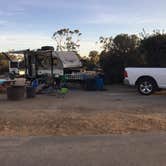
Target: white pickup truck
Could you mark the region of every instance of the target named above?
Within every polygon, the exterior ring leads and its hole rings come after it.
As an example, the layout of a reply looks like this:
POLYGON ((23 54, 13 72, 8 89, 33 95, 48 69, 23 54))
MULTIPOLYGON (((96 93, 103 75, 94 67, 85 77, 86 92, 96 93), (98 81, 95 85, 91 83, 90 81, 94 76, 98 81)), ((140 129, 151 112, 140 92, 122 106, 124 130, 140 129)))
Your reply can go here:
POLYGON ((139 92, 143 95, 150 95, 154 92, 160 89, 166 89, 166 68, 138 68, 132 67, 134 68, 125 68, 124 75, 124 83, 128 85, 135 86, 136 86, 139 92))

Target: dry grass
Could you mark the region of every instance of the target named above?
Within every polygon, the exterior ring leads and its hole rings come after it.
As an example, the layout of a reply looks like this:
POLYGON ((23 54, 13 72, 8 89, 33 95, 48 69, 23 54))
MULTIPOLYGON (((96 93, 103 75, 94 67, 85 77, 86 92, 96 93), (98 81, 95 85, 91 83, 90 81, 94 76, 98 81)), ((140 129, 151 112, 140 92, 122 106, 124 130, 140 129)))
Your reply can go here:
POLYGON ((145 114, 147 115, 141 114, 116 112, 108 113, 101 113, 91 114, 93 113, 84 114, 72 112, 73 113, 58 113, 50 114, 42 112, 38 113, 37 115, 33 115, 25 116, 21 118, 17 118, 9 117, 5 119, 0 119, 0 135, 7 136, 15 135, 16 136, 20 136, 53 135, 59 135, 63 136, 72 135, 96 135, 119 134, 128 133, 141 132, 164 131, 166 131, 166 115, 156 114, 145 114))
POLYGON ((71 92, 63 99, 58 99, 54 96, 42 95, 37 96, 35 99, 26 99, 22 101, 16 102, 7 101, 5 95, 0 95, 0 136, 35 136, 42 135, 40 136, 51 135, 57 136, 78 135, 96 135, 119 134, 141 132, 166 131, 166 110, 165 112, 166 105, 165 101, 166 93, 158 95, 154 95, 147 97, 143 97, 128 89, 113 86, 109 91, 101 92, 95 92, 75 91, 71 92))

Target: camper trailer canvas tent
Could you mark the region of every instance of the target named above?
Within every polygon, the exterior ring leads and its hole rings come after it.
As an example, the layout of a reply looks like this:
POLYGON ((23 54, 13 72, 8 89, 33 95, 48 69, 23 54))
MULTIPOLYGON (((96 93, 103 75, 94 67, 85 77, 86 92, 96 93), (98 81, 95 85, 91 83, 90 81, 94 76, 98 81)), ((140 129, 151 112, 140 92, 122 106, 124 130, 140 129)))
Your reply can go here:
POLYGON ((64 69, 67 68, 78 68, 82 67, 82 64, 79 57, 78 57, 77 53, 73 52, 61 51, 63 52, 53 52, 53 57, 55 57, 59 58, 59 59, 62 63, 64 69))
MULTIPOLYGON (((81 62, 78 56, 75 52, 67 52, 43 51, 37 51, 36 54, 35 58, 36 64, 35 62, 34 65, 35 67, 32 66, 32 71, 33 70, 33 67, 36 71, 37 76, 44 75, 42 74, 54 75, 54 77, 57 77, 65 74, 65 70, 68 69, 70 69, 81 68, 82 66, 81 62)), ((33 63, 31 64, 32 65, 33 65, 33 63)), ((33 73, 35 73, 34 71, 33 73)))

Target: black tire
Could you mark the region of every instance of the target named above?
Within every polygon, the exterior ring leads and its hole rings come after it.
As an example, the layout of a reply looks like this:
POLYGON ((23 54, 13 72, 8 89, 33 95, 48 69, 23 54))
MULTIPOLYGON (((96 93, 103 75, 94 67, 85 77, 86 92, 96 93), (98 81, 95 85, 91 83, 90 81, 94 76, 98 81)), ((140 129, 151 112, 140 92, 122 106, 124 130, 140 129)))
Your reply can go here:
POLYGON ((149 78, 144 78, 140 80, 139 81, 137 85, 137 88, 140 94, 148 96, 149 95, 153 94, 155 91, 157 87, 155 81, 153 79, 149 78))
POLYGON ((16 76, 15 72, 10 72, 8 75, 11 80, 14 80, 16 76))
POLYGON ((54 51, 54 47, 50 46, 45 46, 41 47, 41 50, 45 51, 49 50, 54 51))

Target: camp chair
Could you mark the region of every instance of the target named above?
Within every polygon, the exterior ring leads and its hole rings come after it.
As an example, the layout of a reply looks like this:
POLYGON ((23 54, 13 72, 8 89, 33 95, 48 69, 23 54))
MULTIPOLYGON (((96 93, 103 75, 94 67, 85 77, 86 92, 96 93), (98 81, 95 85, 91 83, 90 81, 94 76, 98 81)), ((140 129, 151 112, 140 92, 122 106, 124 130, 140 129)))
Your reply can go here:
POLYGON ((68 88, 59 88, 61 89, 57 90, 57 97, 60 98, 64 98, 67 93, 69 92, 68 88))

